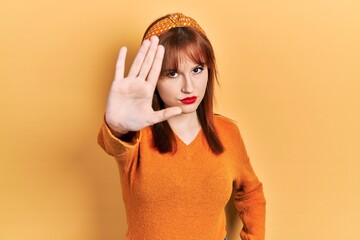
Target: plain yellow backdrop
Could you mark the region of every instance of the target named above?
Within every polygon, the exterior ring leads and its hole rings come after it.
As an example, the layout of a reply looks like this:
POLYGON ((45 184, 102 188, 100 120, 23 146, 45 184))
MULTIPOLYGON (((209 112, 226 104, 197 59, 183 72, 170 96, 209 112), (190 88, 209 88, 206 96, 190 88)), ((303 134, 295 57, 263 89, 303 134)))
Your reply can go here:
POLYGON ((0 239, 9 240, 31 239, 76 240, 124 239, 126 224, 116 163, 97 146, 96 136, 103 117, 107 93, 113 77, 116 57, 120 46, 125 45, 129 48, 128 63, 133 58, 147 25, 158 17, 170 12, 180 11, 195 18, 205 30, 213 44, 218 62, 220 86, 217 90, 216 111, 235 120, 241 131, 254 167, 264 185, 267 202, 266 240, 300 240, 305 239, 360 240, 359 224, 360 220, 360 156, 359 152, 360 118, 360 0, 325 0, 263 1, 226 0, 214 2, 201 0, 137 1, 120 0, 96 1, 75 0, 51 1, 42 0, 26 1, 2 0, 0 4, 0 211, 0 239))

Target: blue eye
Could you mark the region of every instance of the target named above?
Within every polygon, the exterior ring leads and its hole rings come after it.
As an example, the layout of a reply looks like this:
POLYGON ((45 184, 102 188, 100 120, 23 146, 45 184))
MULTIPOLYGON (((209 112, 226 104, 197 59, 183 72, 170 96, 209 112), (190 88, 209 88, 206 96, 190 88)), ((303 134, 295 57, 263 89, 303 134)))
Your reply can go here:
POLYGON ((198 67, 194 68, 193 72, 196 74, 198 74, 202 72, 203 71, 203 67, 198 67))

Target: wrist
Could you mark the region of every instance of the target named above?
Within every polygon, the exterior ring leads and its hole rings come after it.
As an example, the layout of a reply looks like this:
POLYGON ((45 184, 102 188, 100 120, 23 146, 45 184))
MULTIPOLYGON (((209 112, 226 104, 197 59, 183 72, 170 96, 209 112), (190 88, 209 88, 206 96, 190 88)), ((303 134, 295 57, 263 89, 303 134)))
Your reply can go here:
POLYGON ((129 131, 125 129, 118 126, 115 127, 113 124, 109 123, 106 119, 106 116, 105 118, 105 123, 108 127, 110 131, 114 136, 119 137, 120 137, 128 133, 129 131))
POLYGON ((133 141, 134 137, 136 136, 137 132, 128 131, 124 131, 120 132, 118 130, 114 130, 105 120, 105 123, 108 127, 112 135, 121 140, 126 142, 130 142, 133 141))
POLYGON ((106 123, 109 129, 114 136, 119 137, 120 137, 128 133, 130 131, 125 131, 117 129, 116 129, 107 123, 106 123))

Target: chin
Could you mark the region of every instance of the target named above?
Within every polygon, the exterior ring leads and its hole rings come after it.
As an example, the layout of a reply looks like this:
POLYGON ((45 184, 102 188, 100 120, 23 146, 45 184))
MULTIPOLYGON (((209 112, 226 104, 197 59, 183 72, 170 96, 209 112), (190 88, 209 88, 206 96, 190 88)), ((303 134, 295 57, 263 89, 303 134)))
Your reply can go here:
POLYGON ((196 112, 196 111, 198 107, 198 105, 195 106, 194 104, 193 106, 189 105, 190 106, 183 106, 181 107, 182 111, 182 114, 188 114, 196 112))

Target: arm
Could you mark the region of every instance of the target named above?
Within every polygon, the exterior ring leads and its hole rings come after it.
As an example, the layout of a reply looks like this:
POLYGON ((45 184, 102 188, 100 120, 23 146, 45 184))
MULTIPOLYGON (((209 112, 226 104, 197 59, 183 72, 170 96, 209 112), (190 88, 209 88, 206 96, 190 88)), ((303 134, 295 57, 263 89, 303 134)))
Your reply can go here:
POLYGON ((109 128, 105 121, 101 127, 99 132, 97 140, 99 145, 103 148, 105 152, 112 156, 116 157, 120 157, 124 155, 127 153, 134 152, 136 148, 137 148, 140 141, 140 131, 134 132, 130 132, 126 134, 121 136, 121 138, 118 138, 120 137, 114 135, 113 131, 109 128))
POLYGON ((116 159, 118 164, 123 167, 121 169, 127 174, 131 174, 132 169, 137 169, 139 151, 141 138, 142 134, 142 131, 132 132, 133 136, 129 141, 124 141, 113 135, 113 133, 105 122, 102 125, 98 134, 98 143, 103 149, 107 153, 112 156, 116 159))
POLYGON ((248 158, 243 162, 242 179, 241 183, 236 189, 235 196, 234 194, 235 205, 239 213, 239 215, 243 223, 243 228, 240 234, 242 240, 263 240, 265 236, 265 207, 266 203, 263 191, 262 183, 258 179, 255 174, 252 168, 248 158))
POLYGON ((242 221, 243 227, 240 233, 241 240, 264 240, 265 236, 265 207, 266 203, 263 191, 262 183, 259 180, 252 167, 243 141, 238 128, 232 130, 233 134, 232 139, 237 139, 234 142, 237 152, 234 159, 235 161, 236 177, 233 183, 235 206, 242 221))

